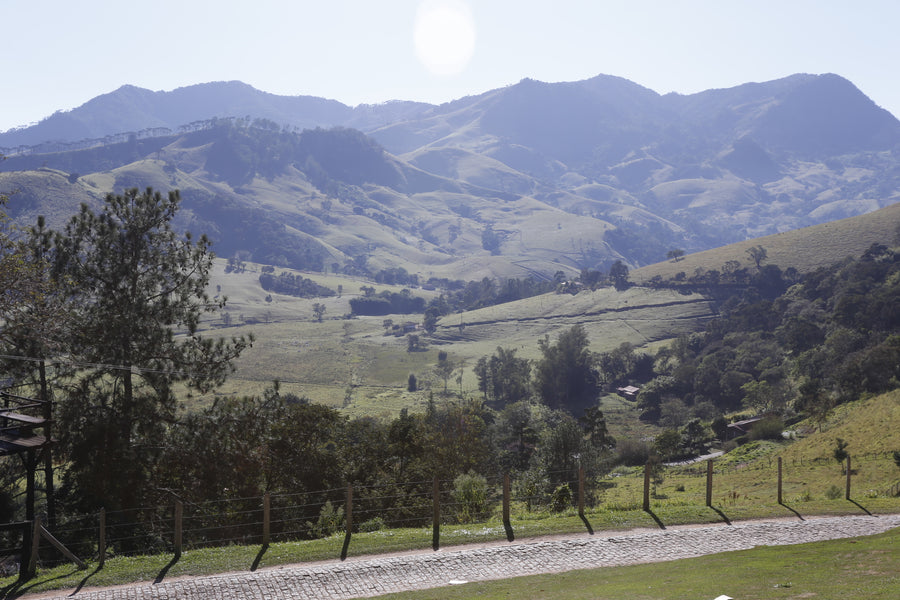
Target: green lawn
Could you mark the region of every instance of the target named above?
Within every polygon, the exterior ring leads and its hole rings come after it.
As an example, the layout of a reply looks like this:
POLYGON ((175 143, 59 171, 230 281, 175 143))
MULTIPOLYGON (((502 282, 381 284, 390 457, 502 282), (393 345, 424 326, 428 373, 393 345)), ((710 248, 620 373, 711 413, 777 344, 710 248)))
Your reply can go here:
POLYGON ((893 531, 881 535, 781 547, 765 547, 669 562, 585 570, 439 588, 430 590, 380 596, 385 600, 456 600, 472 598, 483 600, 526 598, 533 600, 596 600, 600 599, 657 600, 712 599, 724 594, 737 599, 758 600, 800 598, 855 600, 895 599, 900 589, 900 533, 893 531))

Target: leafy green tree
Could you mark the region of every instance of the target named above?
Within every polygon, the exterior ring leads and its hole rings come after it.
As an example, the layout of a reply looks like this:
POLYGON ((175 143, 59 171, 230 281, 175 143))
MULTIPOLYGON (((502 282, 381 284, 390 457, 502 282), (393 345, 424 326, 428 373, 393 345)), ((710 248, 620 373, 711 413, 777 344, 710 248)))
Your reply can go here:
POLYGON ((683 442, 681 433, 676 429, 670 428, 665 430, 655 437, 653 445, 656 454, 663 460, 671 460, 680 457, 683 453, 683 442))
POLYGON ((620 260, 616 260, 610 268, 609 276, 617 290, 621 290, 628 287, 628 280, 629 272, 628 267, 620 260))
POLYGON ((528 402, 522 401, 506 405, 497 415, 491 427, 491 438, 495 447, 494 452, 498 462, 505 472, 527 470, 531 458, 538 443, 541 425, 535 413, 539 407, 528 402))
POLYGON ((606 421, 602 411, 596 405, 585 410, 585 414, 579 418, 579 423, 584 427, 587 439, 591 446, 599 450, 610 451, 616 447, 616 439, 609 434, 606 421))
POLYGON ((223 309, 224 299, 214 302, 206 294, 213 257, 207 237, 194 241, 189 233, 179 237, 170 226, 181 202, 177 191, 164 196, 148 188, 144 193, 132 188, 122 195, 108 195, 99 215, 85 205, 54 240, 56 267, 60 279, 69 283, 68 298, 78 308, 73 317, 69 351, 80 365, 75 387, 69 391, 69 400, 62 404, 60 438, 68 462, 64 483, 82 503, 93 507, 101 503, 111 508, 139 506, 144 498, 165 426, 175 419, 176 383, 206 392, 223 381, 233 369, 232 362, 252 341, 244 338, 210 340, 197 333, 202 315, 223 309))
POLYGON ((543 357, 537 363, 535 369, 535 387, 543 402, 553 408, 563 408, 570 411, 578 411, 595 403, 599 392, 598 381, 592 353, 588 350, 589 342, 585 329, 579 324, 561 333, 555 344, 551 344, 548 336, 538 341, 543 357))
POLYGON ((434 307, 430 307, 425 310, 423 318, 423 327, 428 334, 431 334, 435 332, 437 328, 437 322, 441 315, 438 309, 434 307))
POLYGON ((457 367, 457 363, 449 358, 446 352, 440 351, 438 355, 438 361, 434 368, 434 372, 444 383, 444 392, 446 395, 448 388, 448 381, 452 376, 457 367))
POLYGON ((836 438, 835 442, 835 446, 832 454, 835 460, 842 466, 842 471, 849 454, 846 449, 850 443, 840 438, 836 438))
POLYGON ((747 249, 746 252, 751 259, 754 263, 758 270, 761 268, 761 263, 767 259, 767 250, 763 246, 759 245, 755 245, 747 249))
POLYGON ((314 303, 312 308, 315 318, 317 322, 322 322, 325 313, 327 309, 325 305, 321 303, 314 303))
POLYGON ((513 403, 526 399, 530 396, 531 362, 527 359, 516 357, 516 349, 505 349, 498 346, 496 353, 489 358, 481 357, 477 362, 474 370, 478 379, 479 391, 483 392, 486 399, 501 407, 513 403))
POLYGON ((711 441, 712 437, 710 429, 702 424, 699 418, 694 418, 687 423, 681 430, 682 436, 682 442, 687 451, 694 455, 700 455, 705 451, 707 444, 711 441))

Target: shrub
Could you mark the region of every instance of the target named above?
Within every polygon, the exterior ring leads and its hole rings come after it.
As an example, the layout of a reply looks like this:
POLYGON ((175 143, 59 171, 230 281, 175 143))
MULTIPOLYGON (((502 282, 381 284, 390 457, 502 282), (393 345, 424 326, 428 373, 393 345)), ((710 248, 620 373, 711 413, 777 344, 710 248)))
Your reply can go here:
POLYGON ((386 524, 383 518, 379 516, 377 516, 364 522, 359 525, 359 532, 372 532, 379 531, 385 529, 386 524))
POLYGON ((483 476, 470 472, 459 476, 454 481, 454 489, 453 494, 456 505, 456 513, 459 523, 466 523, 475 522, 487 512, 487 481, 483 476))
POLYGON ((835 500, 841 497, 842 493, 841 488, 836 485, 832 485, 825 493, 826 498, 830 500, 835 500))
POLYGON ((331 536, 341 530, 344 519, 344 507, 335 508, 329 499, 322 507, 316 523, 308 522, 306 524, 313 538, 322 538, 331 536))
POLYGON ((558 513, 563 512, 572 506, 573 502, 573 493, 567 482, 558 486, 554 491, 551 497, 551 510, 558 513))

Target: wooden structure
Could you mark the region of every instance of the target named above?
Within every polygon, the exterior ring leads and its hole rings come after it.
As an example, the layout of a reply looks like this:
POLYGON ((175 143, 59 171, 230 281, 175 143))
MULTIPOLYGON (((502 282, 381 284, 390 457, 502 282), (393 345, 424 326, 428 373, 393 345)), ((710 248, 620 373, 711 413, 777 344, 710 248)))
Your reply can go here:
MULTIPOLYGON (((50 429, 52 421, 52 402, 22 397, 5 392, 0 392, 4 405, 0 410, 0 456, 18 455, 22 458, 26 472, 26 521, 35 521, 35 474, 41 462, 53 469, 50 457, 51 447, 53 442, 50 429)), ((52 471, 48 476, 48 481, 52 481, 52 471)), ((48 489, 48 496, 53 492, 48 489)))

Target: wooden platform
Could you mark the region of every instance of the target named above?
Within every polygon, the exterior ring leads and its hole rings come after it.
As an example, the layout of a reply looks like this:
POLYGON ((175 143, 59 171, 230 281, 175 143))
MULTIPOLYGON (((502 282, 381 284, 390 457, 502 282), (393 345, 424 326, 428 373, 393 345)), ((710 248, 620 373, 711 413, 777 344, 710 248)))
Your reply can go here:
POLYGON ((41 448, 45 446, 49 443, 46 437, 41 435, 34 435, 29 432, 25 435, 17 435, 7 432, 0 434, 0 456, 20 453, 27 450, 41 448))

